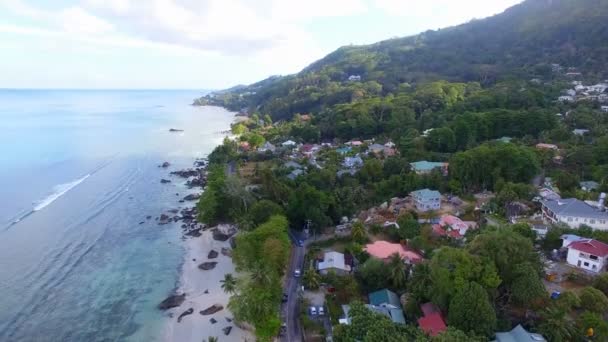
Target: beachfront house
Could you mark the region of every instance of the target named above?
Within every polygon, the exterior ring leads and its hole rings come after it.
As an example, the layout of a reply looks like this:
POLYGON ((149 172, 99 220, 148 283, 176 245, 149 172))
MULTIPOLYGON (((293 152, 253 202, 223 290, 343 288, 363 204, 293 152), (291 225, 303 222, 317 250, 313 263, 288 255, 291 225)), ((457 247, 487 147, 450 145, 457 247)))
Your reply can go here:
POLYGON ((448 172, 448 168, 449 164, 444 162, 417 161, 410 164, 411 169, 417 174, 421 175, 428 174, 437 169, 441 171, 446 176, 448 172))
POLYGON ((426 189, 421 189, 423 190, 418 190, 411 193, 410 194, 418 211, 427 212, 425 211, 439 210, 441 206, 441 195, 438 191, 426 189))
POLYGON ((544 219, 552 223, 556 223, 561 222, 566 224, 572 228, 578 228, 582 225, 588 226, 595 230, 608 230, 608 214, 604 209, 605 194, 604 198, 599 201, 598 206, 593 206, 587 203, 574 198, 551 200, 545 200, 541 201, 541 211, 544 219))
POLYGON ((324 253, 323 261, 318 262, 317 267, 319 273, 326 276, 329 272, 333 272, 338 275, 343 275, 348 274, 352 271, 350 265, 346 264, 345 259, 345 255, 341 253, 333 251, 329 251, 324 253))
POLYGON ((541 335, 536 333, 531 333, 524 329, 521 325, 518 325, 510 331, 506 332, 496 332, 495 342, 544 342, 548 341, 541 335))
POLYGON ((608 244, 592 239, 582 239, 579 236, 577 240, 569 242, 567 246, 568 251, 566 259, 567 263, 577 268, 596 273, 606 271, 606 267, 608 266, 608 244))

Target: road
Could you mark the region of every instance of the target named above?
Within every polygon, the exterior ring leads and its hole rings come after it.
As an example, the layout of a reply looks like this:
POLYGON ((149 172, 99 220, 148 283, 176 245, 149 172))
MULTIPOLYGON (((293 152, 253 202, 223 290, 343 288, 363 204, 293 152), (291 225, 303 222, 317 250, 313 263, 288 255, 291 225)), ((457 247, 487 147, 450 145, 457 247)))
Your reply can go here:
POLYGON ((301 281, 301 277, 297 278, 293 276, 295 269, 299 268, 303 272, 303 265, 305 253, 305 247, 302 247, 295 245, 292 252, 289 268, 287 276, 286 292, 288 295, 288 301, 283 304, 281 315, 287 327, 287 330, 285 335, 281 337, 281 341, 292 342, 299 342, 303 341, 302 336, 303 336, 300 324, 299 315, 299 290, 301 281))

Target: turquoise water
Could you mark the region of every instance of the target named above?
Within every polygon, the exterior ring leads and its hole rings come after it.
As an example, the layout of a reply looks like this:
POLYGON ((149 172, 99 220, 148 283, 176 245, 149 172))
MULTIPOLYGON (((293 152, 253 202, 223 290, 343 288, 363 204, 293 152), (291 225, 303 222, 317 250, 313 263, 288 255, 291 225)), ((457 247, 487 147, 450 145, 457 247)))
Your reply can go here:
POLYGON ((157 217, 161 212, 180 206, 176 201, 187 193, 178 178, 168 185, 159 184, 171 169, 190 166, 194 158, 207 155, 224 138, 219 132, 228 129, 233 115, 219 108, 197 108, 187 105, 200 93, 192 91, 18 91, 0 90, 0 225, 0 341, 154 341, 159 339, 165 316, 154 307, 177 286, 183 254, 179 227, 159 226, 145 216, 157 217), (174 164, 170 170, 156 167, 164 161, 174 164), (184 133, 170 133, 168 128, 182 128, 184 133))

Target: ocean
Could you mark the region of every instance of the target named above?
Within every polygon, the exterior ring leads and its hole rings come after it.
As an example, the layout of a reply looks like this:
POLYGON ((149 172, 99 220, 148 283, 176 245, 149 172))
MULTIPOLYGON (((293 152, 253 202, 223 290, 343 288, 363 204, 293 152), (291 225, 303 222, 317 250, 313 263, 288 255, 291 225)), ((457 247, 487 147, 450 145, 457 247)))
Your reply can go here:
POLYGON ((234 115, 218 107, 190 107, 191 100, 202 93, 195 91, 0 90, 0 341, 160 341, 165 315, 155 308, 177 285, 184 254, 180 228, 175 225, 158 226, 154 219, 167 210, 185 206, 177 201, 188 193, 183 180, 169 176, 169 171, 192 166, 194 158, 206 156, 224 137, 221 132, 228 129, 234 115), (158 168, 165 160, 173 165, 168 169, 158 168), (160 184, 162 178, 172 179, 172 184, 160 184), (183 132, 169 132, 170 128, 183 129, 183 132))

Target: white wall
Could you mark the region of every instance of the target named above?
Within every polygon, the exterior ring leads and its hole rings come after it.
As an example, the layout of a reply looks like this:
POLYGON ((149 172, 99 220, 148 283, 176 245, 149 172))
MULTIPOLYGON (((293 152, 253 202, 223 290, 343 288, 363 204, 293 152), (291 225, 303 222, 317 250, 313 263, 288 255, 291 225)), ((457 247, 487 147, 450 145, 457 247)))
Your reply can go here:
POLYGON ((580 251, 569 248, 567 256, 567 261, 570 265, 593 272, 599 272, 604 269, 606 263, 606 259, 599 258, 597 261, 591 260, 588 258, 580 257, 580 251), (578 265, 580 260, 580 266, 578 265), (594 269, 593 266, 597 266, 594 269), (587 265, 584 264, 587 263, 587 265))

